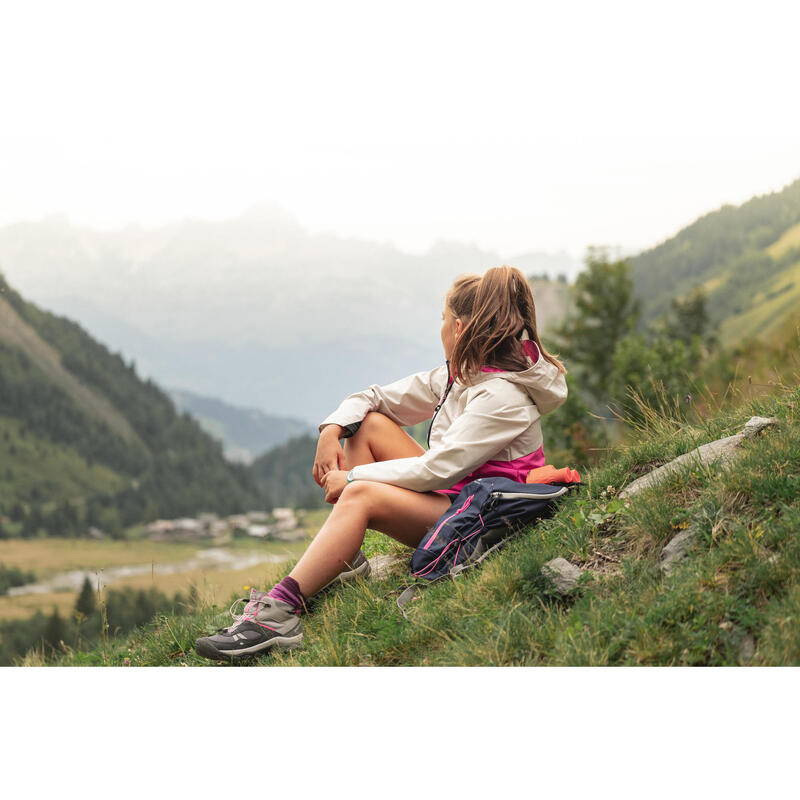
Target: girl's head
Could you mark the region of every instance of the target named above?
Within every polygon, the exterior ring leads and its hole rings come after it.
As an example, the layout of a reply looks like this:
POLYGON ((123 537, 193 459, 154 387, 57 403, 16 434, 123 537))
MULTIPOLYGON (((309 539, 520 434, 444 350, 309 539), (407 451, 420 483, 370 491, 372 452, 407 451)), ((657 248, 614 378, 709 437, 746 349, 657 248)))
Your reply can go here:
POLYGON ((510 371, 520 371, 528 368, 528 363, 519 338, 525 330, 529 338, 536 343, 543 358, 554 364, 562 372, 567 372, 559 360, 545 351, 538 336, 533 296, 527 280, 517 268, 505 266, 488 269, 483 276, 465 275, 458 278, 447 293, 443 315, 442 338, 446 358, 451 362, 453 372, 465 383, 471 383, 470 376, 478 374, 483 366, 491 366, 510 371))

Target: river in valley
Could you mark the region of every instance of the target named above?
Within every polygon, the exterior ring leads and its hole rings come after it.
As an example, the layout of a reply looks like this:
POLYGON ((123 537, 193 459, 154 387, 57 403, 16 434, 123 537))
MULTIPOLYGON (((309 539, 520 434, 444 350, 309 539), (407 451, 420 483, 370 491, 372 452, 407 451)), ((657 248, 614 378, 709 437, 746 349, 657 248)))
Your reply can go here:
POLYGON ((268 553, 253 551, 244 552, 231 550, 221 547, 199 550, 191 559, 169 563, 150 563, 110 567, 99 570, 76 569, 57 574, 47 579, 8 589, 7 596, 14 597, 35 594, 43 594, 64 591, 79 591, 87 576, 95 587, 99 584, 101 588, 131 577, 150 574, 163 575, 203 570, 213 570, 217 569, 234 570, 245 569, 263 563, 281 563, 292 557, 285 553, 268 553))

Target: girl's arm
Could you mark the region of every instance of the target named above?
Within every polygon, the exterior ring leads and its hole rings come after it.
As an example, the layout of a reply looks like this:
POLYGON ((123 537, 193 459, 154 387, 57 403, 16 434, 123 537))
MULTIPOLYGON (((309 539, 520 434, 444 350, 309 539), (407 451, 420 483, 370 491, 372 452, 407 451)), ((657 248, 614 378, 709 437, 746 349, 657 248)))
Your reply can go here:
POLYGON ((368 480, 386 483, 421 492, 448 488, 469 474, 497 454, 539 419, 539 411, 530 403, 521 403, 518 395, 505 403, 484 383, 475 389, 464 410, 447 430, 441 442, 420 456, 365 464, 354 467, 350 473, 354 480, 368 480))
POLYGON ((347 437, 353 435, 369 411, 376 411, 382 413, 401 426, 413 425, 430 418, 445 389, 447 380, 447 366, 442 366, 428 372, 417 373, 384 386, 373 385, 362 391, 352 394, 343 401, 338 408, 319 425, 320 433, 326 425, 337 424, 343 429, 342 436, 347 437))

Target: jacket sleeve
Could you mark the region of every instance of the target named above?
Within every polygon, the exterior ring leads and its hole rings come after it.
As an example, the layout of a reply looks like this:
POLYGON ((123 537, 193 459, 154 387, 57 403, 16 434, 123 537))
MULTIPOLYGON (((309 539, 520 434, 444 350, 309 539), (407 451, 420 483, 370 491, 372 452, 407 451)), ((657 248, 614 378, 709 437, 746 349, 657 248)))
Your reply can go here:
POLYGON ((372 385, 363 391, 352 394, 343 401, 338 408, 319 425, 320 432, 327 424, 340 424, 345 430, 345 436, 350 436, 356 431, 366 415, 371 411, 381 412, 401 426, 413 425, 428 419, 432 416, 446 386, 447 378, 447 366, 441 366, 428 372, 417 373, 384 386, 372 385))
POLYGON ((354 467, 352 473, 354 479, 387 483, 421 492, 449 488, 504 449, 509 443, 526 431, 539 416, 537 409, 530 403, 519 404, 517 397, 508 404, 498 404, 498 399, 484 383, 477 388, 462 412, 448 429, 441 442, 421 456, 366 464, 354 467))

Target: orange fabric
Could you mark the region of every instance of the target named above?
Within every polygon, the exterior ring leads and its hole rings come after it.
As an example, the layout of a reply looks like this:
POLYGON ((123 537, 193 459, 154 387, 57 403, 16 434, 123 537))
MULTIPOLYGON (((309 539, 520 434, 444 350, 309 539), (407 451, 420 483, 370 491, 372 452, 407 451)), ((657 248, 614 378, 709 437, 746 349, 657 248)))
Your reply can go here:
POLYGON ((552 465, 546 464, 544 466, 530 470, 527 475, 526 483, 552 484, 553 483, 580 483, 580 476, 577 470, 574 470, 568 467, 561 468, 557 468, 552 465))

